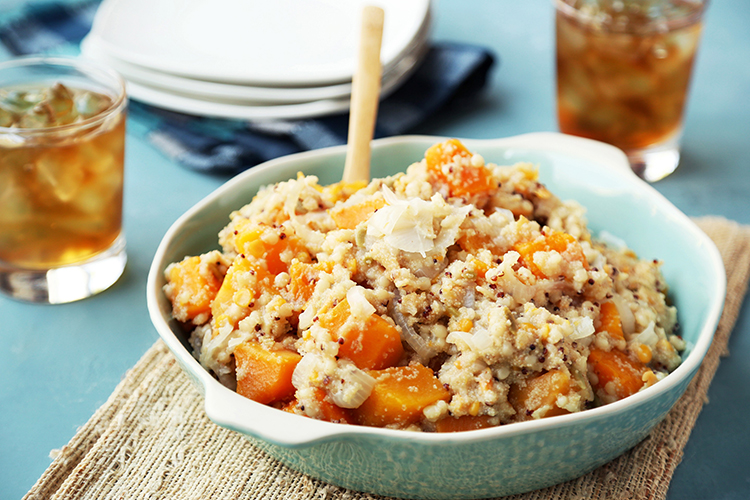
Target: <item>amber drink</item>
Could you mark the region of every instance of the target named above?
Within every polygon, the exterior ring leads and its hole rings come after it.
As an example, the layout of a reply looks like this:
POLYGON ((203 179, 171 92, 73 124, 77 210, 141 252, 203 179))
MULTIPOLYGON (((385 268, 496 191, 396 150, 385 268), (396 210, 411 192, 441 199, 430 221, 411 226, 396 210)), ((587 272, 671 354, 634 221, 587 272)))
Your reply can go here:
POLYGON ((679 163, 679 144, 692 67, 700 38, 705 1, 692 0, 556 0, 557 86, 558 121, 561 132, 607 142, 625 151, 635 172, 648 181, 656 181, 673 172, 679 163))
POLYGON ((123 81, 117 74, 81 61, 58 58, 23 58, 0 65, 0 289, 11 296, 23 300, 54 303, 69 302, 93 295, 111 286, 122 273, 126 262, 125 243, 122 233, 123 179, 126 101, 123 81))

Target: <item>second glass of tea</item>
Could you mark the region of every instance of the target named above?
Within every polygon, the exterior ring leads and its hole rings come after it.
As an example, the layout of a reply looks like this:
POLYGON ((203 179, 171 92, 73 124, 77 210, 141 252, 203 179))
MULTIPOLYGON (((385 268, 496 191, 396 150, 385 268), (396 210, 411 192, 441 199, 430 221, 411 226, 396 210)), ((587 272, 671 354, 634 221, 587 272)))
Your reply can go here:
POLYGON ((48 303, 65 303, 89 297, 110 287, 122 275, 126 262, 125 241, 122 232, 123 183, 126 101, 124 80, 114 72, 78 59, 31 57, 17 59, 0 64, 0 291, 18 300, 48 303))
POLYGON ((679 147, 691 73, 702 29, 702 18, 707 2, 702 0, 554 0, 556 8, 557 80, 558 121, 561 132, 602 141, 616 146, 625 151, 636 174, 651 183, 672 173, 678 165, 680 156, 679 147))

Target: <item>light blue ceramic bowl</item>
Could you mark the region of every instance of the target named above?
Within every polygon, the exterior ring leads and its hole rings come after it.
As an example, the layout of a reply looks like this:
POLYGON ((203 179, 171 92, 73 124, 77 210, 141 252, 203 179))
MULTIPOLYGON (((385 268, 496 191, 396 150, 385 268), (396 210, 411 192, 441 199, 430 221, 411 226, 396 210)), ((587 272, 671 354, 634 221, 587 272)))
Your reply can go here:
MULTIPOLYGON (((506 164, 527 160, 539 165, 541 181, 563 199, 576 199, 586 207, 591 231, 606 231, 622 239, 643 258, 664 260, 663 273, 671 288, 670 297, 678 307, 681 333, 689 346, 680 367, 657 385, 614 404, 580 413, 455 434, 416 433, 329 423, 290 414, 253 402, 220 385, 189 354, 185 333, 170 317, 170 305, 161 290, 164 283, 163 270, 171 262, 218 247, 216 234, 229 220, 229 213, 249 202, 260 186, 294 177, 298 171, 319 176, 322 184, 337 182, 341 178, 346 148, 338 147, 281 158, 252 169, 229 181, 186 213, 169 229, 156 253, 148 280, 148 307, 156 329, 205 398, 206 413, 215 423, 241 433, 272 456, 293 468, 338 486, 376 494, 414 498, 447 499, 494 497, 528 491, 573 479, 615 458, 644 438, 680 397, 697 370, 709 346, 723 306, 725 291, 725 273, 716 246, 684 215, 655 190, 632 174, 622 151, 597 142, 551 133, 538 133, 496 140, 464 140, 467 147, 493 163, 506 164)), ((373 148, 372 177, 381 177, 404 170, 410 163, 420 160, 429 146, 443 139, 434 137, 400 137, 376 141, 373 148)))

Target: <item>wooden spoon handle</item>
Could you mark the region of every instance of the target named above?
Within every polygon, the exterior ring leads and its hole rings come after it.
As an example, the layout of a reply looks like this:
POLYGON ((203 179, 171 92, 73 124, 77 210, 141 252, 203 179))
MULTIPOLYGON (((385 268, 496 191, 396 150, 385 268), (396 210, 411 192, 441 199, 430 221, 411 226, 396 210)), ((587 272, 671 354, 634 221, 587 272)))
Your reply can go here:
POLYGON ((347 153, 343 177, 343 182, 370 181, 370 160, 371 152, 370 143, 373 137, 377 113, 382 71, 380 56, 384 18, 384 10, 374 6, 366 6, 363 11, 357 70, 353 77, 347 153))

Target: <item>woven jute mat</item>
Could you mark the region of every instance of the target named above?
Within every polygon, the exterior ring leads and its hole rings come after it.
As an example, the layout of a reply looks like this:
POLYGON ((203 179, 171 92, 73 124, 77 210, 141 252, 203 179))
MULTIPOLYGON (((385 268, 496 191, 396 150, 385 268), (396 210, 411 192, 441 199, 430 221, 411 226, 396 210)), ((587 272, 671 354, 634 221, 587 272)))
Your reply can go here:
MULTIPOLYGON (((54 461, 24 498, 28 500, 89 499, 168 499, 172 500, 277 499, 375 500, 379 497, 338 488, 291 470, 265 454, 238 434, 216 426, 205 417, 202 399, 162 342, 158 340, 126 375, 107 401, 61 450, 54 450, 54 461)), ((713 343, 700 369, 684 395, 668 415, 645 440, 622 456, 581 478, 545 489, 505 498, 514 500, 629 499, 664 499, 674 471, 680 461, 691 430, 706 399, 707 392, 722 355, 727 355, 727 343, 744 297, 750 272, 750 228, 719 218, 702 218, 695 221, 716 242, 728 270, 727 300, 713 343)))

